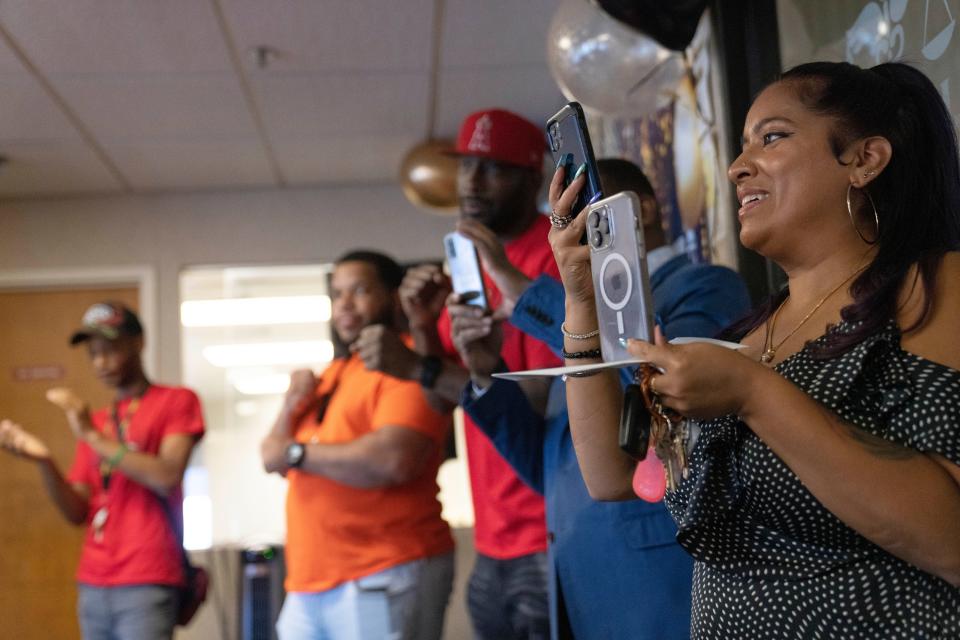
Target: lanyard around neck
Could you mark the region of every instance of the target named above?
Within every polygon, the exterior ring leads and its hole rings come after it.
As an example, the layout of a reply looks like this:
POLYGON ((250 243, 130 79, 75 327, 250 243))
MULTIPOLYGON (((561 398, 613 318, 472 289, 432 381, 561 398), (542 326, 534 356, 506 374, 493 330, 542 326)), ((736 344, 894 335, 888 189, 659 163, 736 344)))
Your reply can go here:
MULTIPOLYGON (((125 446, 126 439, 126 435, 133 418, 140 406, 142 395, 132 397, 121 420, 119 416, 119 403, 115 402, 112 406, 109 427, 116 439, 120 444, 125 446)), ((101 477, 102 486, 104 491, 108 490, 113 472, 113 467, 105 460, 101 460, 99 469, 101 477)))

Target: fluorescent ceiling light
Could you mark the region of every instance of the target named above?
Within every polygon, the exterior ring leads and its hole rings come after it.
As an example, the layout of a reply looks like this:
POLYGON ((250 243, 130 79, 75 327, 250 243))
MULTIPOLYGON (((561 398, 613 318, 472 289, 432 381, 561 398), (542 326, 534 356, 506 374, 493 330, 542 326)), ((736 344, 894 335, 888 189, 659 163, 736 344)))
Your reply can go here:
POLYGON ((325 364, 333 359, 333 344, 328 340, 310 341, 257 343, 218 345, 204 347, 201 352, 204 358, 214 366, 224 368, 250 366, 325 364))
MULTIPOLYGON (((228 374, 228 379, 237 391, 245 395, 277 395, 285 393, 289 386, 290 375, 286 373, 265 373, 261 374, 228 374)), ((241 403, 237 403, 238 410, 241 403)))
POLYGON ((181 324, 186 327, 211 327, 325 322, 329 320, 331 315, 331 302, 329 296, 318 295, 310 296, 257 297, 184 301, 181 305, 181 324))

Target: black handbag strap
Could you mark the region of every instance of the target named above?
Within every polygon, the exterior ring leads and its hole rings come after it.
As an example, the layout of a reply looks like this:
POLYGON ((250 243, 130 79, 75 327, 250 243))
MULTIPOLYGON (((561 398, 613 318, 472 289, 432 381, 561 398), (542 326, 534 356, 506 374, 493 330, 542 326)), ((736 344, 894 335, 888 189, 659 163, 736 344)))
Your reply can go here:
POLYGON ((190 574, 193 570, 193 566, 183 544, 183 529, 182 522, 177 520, 169 502, 164 496, 154 494, 158 498, 162 505, 165 515, 178 543, 181 557, 181 561, 184 572, 185 579, 190 580, 190 574))

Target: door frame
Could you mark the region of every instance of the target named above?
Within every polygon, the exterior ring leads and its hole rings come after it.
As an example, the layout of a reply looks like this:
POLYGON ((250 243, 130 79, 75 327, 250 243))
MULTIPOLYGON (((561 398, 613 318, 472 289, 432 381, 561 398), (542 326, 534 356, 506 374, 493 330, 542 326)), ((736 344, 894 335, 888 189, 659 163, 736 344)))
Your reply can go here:
POLYGON ((71 268, 44 268, 0 270, 0 290, 68 289, 73 288, 121 286, 136 286, 138 290, 139 316, 148 337, 144 345, 143 360, 147 375, 154 375, 158 370, 158 351, 155 338, 159 335, 157 292, 157 277, 155 268, 145 265, 71 268))

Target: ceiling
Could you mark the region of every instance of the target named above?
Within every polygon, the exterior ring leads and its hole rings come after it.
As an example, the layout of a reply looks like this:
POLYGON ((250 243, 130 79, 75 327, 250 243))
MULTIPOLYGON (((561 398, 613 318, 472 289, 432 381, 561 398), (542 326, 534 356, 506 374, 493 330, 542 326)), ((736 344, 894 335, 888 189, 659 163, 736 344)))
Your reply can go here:
POLYGON ((478 108, 502 105, 541 123, 564 102, 546 64, 546 34, 558 0, 77 0, 1 0, 0 9, 0 133, 0 199, 176 191, 381 183, 394 181, 404 152, 429 135, 452 138, 463 115, 478 108), (254 51, 268 46, 267 64, 261 67, 254 51))

